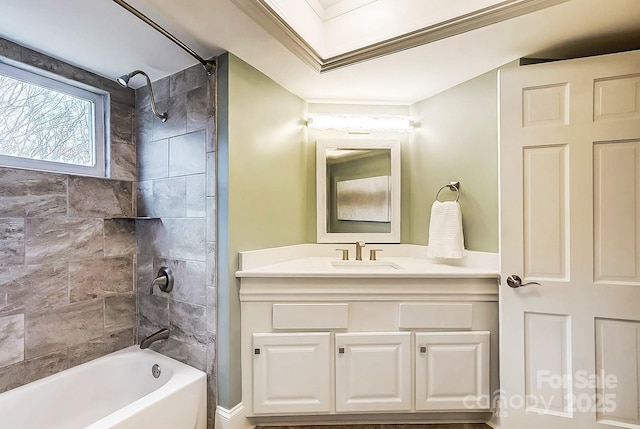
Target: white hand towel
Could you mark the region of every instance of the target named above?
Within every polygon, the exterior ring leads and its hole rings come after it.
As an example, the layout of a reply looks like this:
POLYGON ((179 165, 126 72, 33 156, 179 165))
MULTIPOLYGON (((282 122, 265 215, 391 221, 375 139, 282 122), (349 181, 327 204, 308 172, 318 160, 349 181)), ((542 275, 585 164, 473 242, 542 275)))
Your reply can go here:
POLYGON ((429 230, 429 239, 427 256, 433 258, 461 259, 465 256, 464 245, 464 240, 462 226, 462 217, 459 204, 455 201, 444 201, 446 202, 435 201, 432 206, 429 230))

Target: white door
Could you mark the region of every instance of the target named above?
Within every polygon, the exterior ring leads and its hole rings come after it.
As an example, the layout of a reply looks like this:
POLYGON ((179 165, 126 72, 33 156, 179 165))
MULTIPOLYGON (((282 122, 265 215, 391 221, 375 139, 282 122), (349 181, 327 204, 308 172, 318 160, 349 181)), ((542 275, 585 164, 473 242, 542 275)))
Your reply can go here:
POLYGON ((434 332, 416 333, 415 393, 415 406, 417 411, 451 410, 486 410, 490 408, 490 333, 486 331, 462 332, 434 332))
POLYGON ((330 398, 331 383, 330 364, 330 334, 328 333, 253 334, 253 413, 258 414, 273 414, 311 412, 324 413, 329 412, 331 407, 330 398))
POLYGON ((640 143, 640 52, 618 54, 520 67, 501 71, 500 96, 501 293, 500 302, 501 428, 506 429, 583 429, 612 427, 640 428, 640 143))
POLYGON ((335 334, 336 350, 336 412, 383 411, 408 411, 411 407, 411 332, 384 332, 382 333, 351 333, 335 334))

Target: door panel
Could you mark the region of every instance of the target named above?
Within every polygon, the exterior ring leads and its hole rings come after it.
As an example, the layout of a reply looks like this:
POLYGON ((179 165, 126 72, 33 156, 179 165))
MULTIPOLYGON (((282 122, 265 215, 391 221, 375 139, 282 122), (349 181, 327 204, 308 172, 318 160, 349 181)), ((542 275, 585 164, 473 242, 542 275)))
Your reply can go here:
POLYGON ((566 229, 567 220, 566 213, 566 185, 568 180, 566 145, 525 148, 523 153, 524 163, 523 169, 524 183, 524 213, 525 233, 524 240, 525 246, 524 261, 526 277, 549 278, 565 281, 567 272, 566 265, 567 240, 568 236, 566 229))
POLYGON ((619 426, 626 425, 640 425, 640 327, 640 323, 626 321, 606 319, 596 319, 596 341, 598 369, 596 389, 600 400, 597 412, 597 421, 619 426), (616 374, 623 374, 622 378, 616 374))

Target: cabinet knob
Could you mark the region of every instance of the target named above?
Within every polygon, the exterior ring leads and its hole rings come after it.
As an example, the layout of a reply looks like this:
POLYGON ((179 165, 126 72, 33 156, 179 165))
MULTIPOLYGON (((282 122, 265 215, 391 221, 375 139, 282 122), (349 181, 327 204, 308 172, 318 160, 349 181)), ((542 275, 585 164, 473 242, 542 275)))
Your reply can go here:
POLYGON ((340 354, 344 354, 345 351, 344 347, 340 347, 338 350, 339 355, 340 354))
POLYGON ((260 349, 259 348, 255 348, 254 350, 254 354, 257 355, 261 354, 260 353, 260 349))
POLYGON ((426 346, 420 346, 420 353, 426 353, 427 349, 426 346))

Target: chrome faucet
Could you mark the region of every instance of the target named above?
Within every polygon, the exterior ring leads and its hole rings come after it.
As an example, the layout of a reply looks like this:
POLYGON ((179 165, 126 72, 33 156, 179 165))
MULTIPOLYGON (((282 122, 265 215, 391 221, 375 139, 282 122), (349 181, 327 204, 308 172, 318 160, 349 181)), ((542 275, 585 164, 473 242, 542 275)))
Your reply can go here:
POLYGON ((145 349, 149 347, 153 343, 159 340, 169 339, 169 329, 162 329, 144 338, 140 343, 140 349, 145 349))
POLYGON ((355 260, 358 261, 362 261, 362 248, 366 247, 365 246, 365 242, 361 241, 358 241, 355 243, 356 247, 356 253, 355 260))

